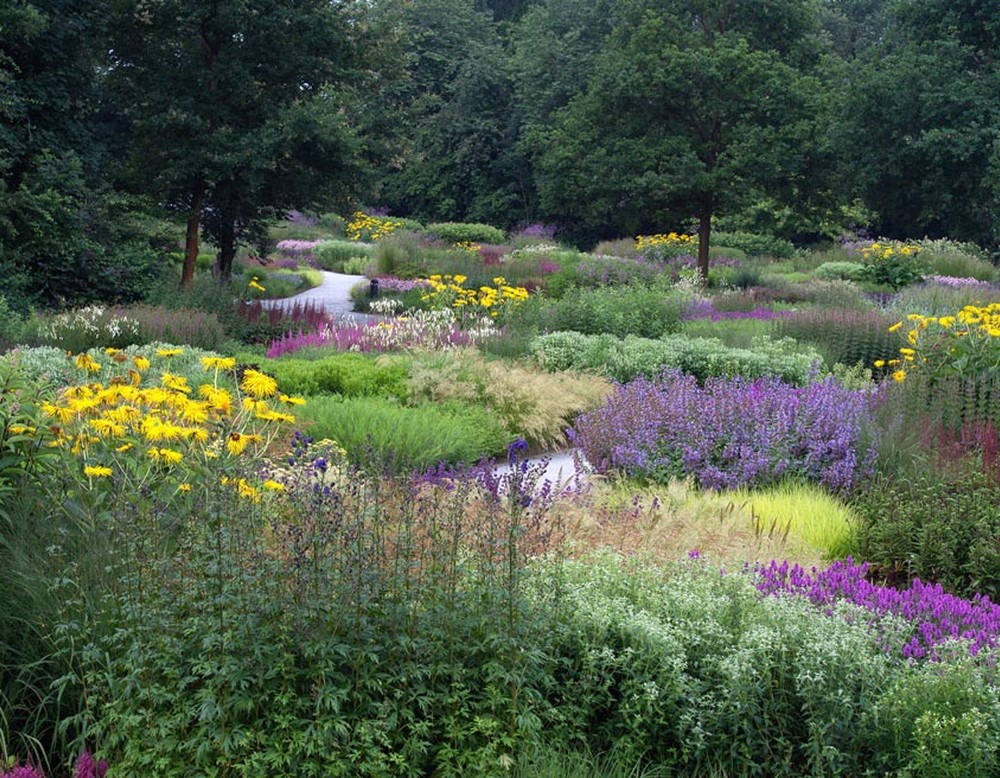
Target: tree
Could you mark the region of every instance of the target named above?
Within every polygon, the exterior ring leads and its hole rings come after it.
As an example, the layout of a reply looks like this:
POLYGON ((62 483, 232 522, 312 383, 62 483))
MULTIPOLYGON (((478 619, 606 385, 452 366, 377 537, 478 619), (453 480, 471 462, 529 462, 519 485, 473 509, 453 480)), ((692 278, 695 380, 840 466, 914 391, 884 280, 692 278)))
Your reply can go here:
POLYGON ((79 0, 35 0, 0 4, 0 273, 3 277, 3 294, 14 307, 23 310, 36 305, 51 306, 79 304, 101 300, 127 302, 141 296, 146 290, 158 256, 128 217, 129 204, 106 185, 119 139, 119 127, 101 89, 99 42, 106 15, 105 3, 79 0))
POLYGON ((395 212, 424 219, 465 220, 505 223, 521 205, 524 186, 522 165, 515 144, 518 121, 512 113, 513 88, 498 26, 487 11, 477 10, 475 0, 422 0, 405 5, 401 20, 406 73, 387 97, 397 109, 397 121, 407 129, 394 156, 380 177, 379 200, 395 212))
POLYGON ((1000 241, 1000 98, 1000 9, 996 4, 957 0, 896 3, 887 35, 853 68, 840 122, 843 164, 855 183, 856 191, 880 216, 877 228, 884 235, 947 237, 995 245, 1000 241))
POLYGON ((268 219, 294 208, 306 209, 347 196, 360 185, 364 166, 362 147, 352 122, 352 109, 377 78, 376 31, 369 25, 364 2, 317 0, 275 3, 244 0, 164 0, 154 4, 137 0, 115 0, 109 76, 133 131, 127 181, 187 218, 187 237, 182 284, 192 278, 200 228, 218 245, 217 270, 221 278, 229 279, 237 244, 260 238, 268 219))
POLYGON ((819 90, 818 82, 804 73, 817 57, 811 4, 795 0, 760 3, 725 0, 678 2, 634 0, 625 5, 622 20, 609 37, 585 92, 560 111, 546 139, 547 152, 539 159, 539 186, 543 208, 558 218, 575 221, 582 229, 599 230, 602 225, 632 232, 694 217, 698 221, 698 269, 707 278, 712 215, 738 208, 765 191, 787 196, 809 183, 796 174, 808 152, 801 142, 809 137, 813 97, 819 90))

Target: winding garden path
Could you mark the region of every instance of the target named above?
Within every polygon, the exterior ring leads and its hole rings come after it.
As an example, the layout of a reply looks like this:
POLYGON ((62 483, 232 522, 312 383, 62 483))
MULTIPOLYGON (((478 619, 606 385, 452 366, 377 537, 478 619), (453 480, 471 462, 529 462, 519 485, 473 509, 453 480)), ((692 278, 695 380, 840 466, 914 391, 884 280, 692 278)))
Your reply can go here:
MULTIPOLYGON (((356 284, 369 280, 364 276, 321 271, 323 275, 323 281, 321 285, 288 298, 261 301, 267 307, 291 307, 297 304, 310 304, 320 307, 337 320, 373 321, 381 318, 373 315, 353 312, 353 305, 349 292, 356 284)), ((548 479, 555 485, 564 485, 576 475, 580 475, 580 481, 584 482, 591 471, 583 459, 583 467, 578 470, 572 450, 547 454, 528 458, 529 465, 544 459, 549 460, 546 469, 540 480, 548 479)), ((497 472, 501 474, 509 470, 509 465, 497 465, 497 472)))

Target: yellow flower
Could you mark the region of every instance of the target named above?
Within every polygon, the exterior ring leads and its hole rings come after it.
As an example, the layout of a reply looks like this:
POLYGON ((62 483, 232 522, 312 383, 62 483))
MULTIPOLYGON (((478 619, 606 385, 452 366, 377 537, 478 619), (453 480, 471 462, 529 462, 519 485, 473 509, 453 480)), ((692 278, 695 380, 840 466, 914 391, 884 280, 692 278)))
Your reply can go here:
POLYGON ((252 369, 247 369, 244 373, 240 386, 245 392, 258 398, 264 398, 273 396, 277 391, 277 382, 273 377, 252 369))
POLYGON ((912 356, 916 353, 913 349, 904 347, 899 349, 899 352, 905 356, 912 356))
POLYGON ((236 364, 235 358, 227 357, 202 357, 201 362, 205 370, 229 370, 234 368, 236 364))
POLYGON ((99 372, 102 366, 86 353, 77 355, 76 360, 75 359, 76 366, 89 372, 99 372))
POLYGON ((148 455, 155 462, 167 464, 175 464, 181 462, 183 458, 183 453, 167 448, 157 448, 153 447, 148 450, 148 455))
POLYGON ((939 325, 946 328, 949 328, 953 326, 955 322, 955 316, 943 316, 938 321, 939 325))
POLYGON ((907 375, 905 371, 900 369, 895 371, 892 375, 893 380, 897 382, 901 382, 905 380, 906 376, 907 375))
POLYGON ((244 434, 237 432, 232 432, 226 443, 226 447, 230 454, 234 456, 241 456, 251 442, 262 440, 261 436, 244 434))
POLYGON ((237 491, 240 497, 249 499, 255 502, 259 502, 261 497, 260 491, 249 484, 246 479, 240 478, 237 483, 237 491))
POLYGON ((192 492, 192 487, 190 483, 185 482, 178 485, 178 491, 188 493, 192 492))
POLYGON ((455 284, 461 285, 467 280, 467 276, 460 274, 456 274, 453 279, 455 284))
POLYGON ((279 482, 275 481, 271 479, 268 479, 263 482, 262 486, 266 489, 272 491, 278 492, 285 491, 285 486, 279 482))
POLYGON ((116 447, 115 451, 119 453, 124 453, 128 451, 132 448, 132 443, 126 443, 117 447, 116 447))
POLYGON ((199 387, 199 394, 210 406, 212 410, 223 415, 228 416, 232 411, 232 397, 228 391, 224 389, 220 389, 206 384, 199 387))
POLYGON ((300 406, 306 404, 306 399, 299 397, 294 397, 283 394, 282 393, 279 397, 280 402, 290 405, 296 405, 300 406))
POLYGON ((889 327, 888 331, 891 332, 895 332, 899 330, 903 326, 903 322, 901 321, 889 327))
POLYGON ((169 389, 187 394, 192 391, 185 377, 165 372, 161 378, 161 385, 169 389))
POLYGON ((111 468, 103 466, 84 466, 84 474, 89 477, 95 477, 99 478, 110 477, 113 472, 111 468))
POLYGON ((249 283, 248 288, 261 292, 266 292, 265 288, 259 283, 257 277, 253 277, 249 283))
POLYGON ((915 345, 919 337, 917 330, 910 330, 907 335, 907 339, 911 345, 915 345))
POLYGON ((149 369, 150 365, 150 362, 147 358, 139 356, 133 357, 133 361, 138 370, 143 372, 149 369))
POLYGON ((873 365, 877 368, 883 368, 886 364, 885 360, 876 360, 873 365))
MULTIPOLYGON (((167 358, 179 355, 183 353, 183 348, 177 348, 165 349, 161 348, 156 350, 156 355, 158 356, 167 358)), ((136 361, 138 365, 138 360, 143 358, 137 357, 136 361)), ((148 367, 148 360, 146 360, 147 365, 148 367)))

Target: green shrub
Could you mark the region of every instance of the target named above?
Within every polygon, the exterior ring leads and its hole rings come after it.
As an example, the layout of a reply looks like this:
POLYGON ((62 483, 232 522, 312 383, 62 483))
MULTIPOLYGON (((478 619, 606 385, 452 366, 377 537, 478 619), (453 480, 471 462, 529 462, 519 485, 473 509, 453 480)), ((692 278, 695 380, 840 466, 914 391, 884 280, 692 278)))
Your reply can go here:
POLYGON ((500 420, 486 409, 470 403, 455 402, 405 407, 381 397, 346 398, 314 397, 301 409, 299 416, 310 423, 308 431, 313 437, 334 439, 346 450, 351 461, 384 467, 395 473, 433 467, 441 463, 475 463, 485 456, 502 453, 510 440, 500 420))
POLYGON ((371 260, 375 250, 372 245, 344 240, 329 240, 321 243, 313 249, 313 253, 321 267, 325 270, 335 272, 348 272, 344 269, 348 263, 358 259, 365 261, 366 266, 371 260))
POLYGON ((771 321, 749 318, 712 320, 705 318, 683 321, 680 333, 690 338, 715 338, 721 340, 727 347, 749 349, 756 338, 769 335, 773 329, 771 321))
POLYGON ((423 274, 420 263, 421 246, 419 239, 415 233, 409 232, 396 232, 380 240, 375 244, 374 255, 375 266, 379 275, 395 276, 402 278, 408 278, 417 277, 423 274))
POLYGON ((291 394, 304 395, 341 395, 347 397, 392 397, 404 402, 408 396, 408 372, 404 364, 397 362, 389 362, 359 354, 344 354, 327 355, 317 360, 309 360, 288 358, 263 360, 259 361, 261 369, 275 377, 283 390, 291 394))
POLYGON ((664 334, 677 331, 680 327, 680 316, 688 298, 684 292, 659 289, 654 286, 627 286, 590 289, 571 288, 558 300, 531 299, 520 307, 515 326, 533 328, 539 331, 561 331, 570 330, 589 334, 608 333, 621 337, 632 335, 654 338, 664 334))
POLYGON ((533 341, 531 348, 534 359, 547 370, 596 370, 620 382, 626 382, 639 375, 654 379, 667 367, 677 368, 701 381, 711 377, 743 376, 748 378, 775 377, 796 385, 803 385, 809 381, 821 356, 816 351, 803 348, 790 339, 774 341, 766 337, 754 339, 750 349, 730 348, 715 338, 691 338, 684 335, 669 335, 657 340, 630 336, 620 339, 610 335, 587 336, 576 332, 558 332, 540 336, 533 341))
POLYGON ((763 234, 743 232, 714 231, 711 237, 713 243, 718 246, 730 247, 741 250, 747 257, 764 256, 783 258, 789 258, 793 256, 795 251, 794 246, 787 240, 763 234))
POLYGON ((815 277, 825 280, 840 280, 859 281, 864 280, 865 276, 864 266, 856 262, 842 261, 830 261, 822 264, 814 270, 815 277))
POLYGON ((486 224, 472 223, 435 223, 427 225, 425 232, 451 244, 465 243, 503 244, 507 237, 504 231, 486 224))
POLYGON ((916 576, 926 581, 940 582, 946 589, 966 596, 981 593, 995 600, 1000 596, 1000 551, 995 540, 1000 536, 1000 487, 983 473, 970 469, 950 471, 939 469, 936 473, 923 475, 887 474, 853 500, 854 511, 859 518, 858 543, 861 557, 876 565, 882 575, 901 582, 916 576))

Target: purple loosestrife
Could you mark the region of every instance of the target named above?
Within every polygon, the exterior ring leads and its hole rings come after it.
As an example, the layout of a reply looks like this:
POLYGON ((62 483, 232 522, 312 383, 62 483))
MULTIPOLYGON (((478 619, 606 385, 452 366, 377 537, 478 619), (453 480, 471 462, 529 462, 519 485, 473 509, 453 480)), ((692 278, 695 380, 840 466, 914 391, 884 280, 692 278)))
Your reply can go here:
POLYGON ((878 398, 873 392, 844 389, 832 379, 798 388, 774 379, 709 379, 701 388, 694 377, 669 369, 657 381, 639 378, 619 387, 603 407, 581 416, 569 434, 598 472, 617 469, 631 476, 661 480, 691 477, 703 488, 721 490, 774 483, 785 476, 805 477, 835 491, 846 492, 872 471, 875 453, 870 440, 866 445, 863 431, 871 426, 871 415, 878 398))
POLYGON ((868 563, 857 565, 850 558, 821 571, 812 568, 811 573, 797 565, 790 567, 788 562, 772 561, 768 567, 759 570, 758 590, 767 595, 788 594, 803 597, 832 614, 832 606, 839 602, 846 602, 867 609, 875 618, 872 623, 887 651, 900 653, 904 658, 940 660, 938 649, 948 640, 967 640, 969 653, 973 656, 996 649, 1000 638, 1000 606, 980 594, 968 600, 945 592, 939 584, 927 584, 915 578, 908 589, 900 590, 871 583, 867 578, 868 563), (904 619, 911 627, 904 636, 893 638, 893 629, 878 630, 881 617, 896 617, 904 619))

